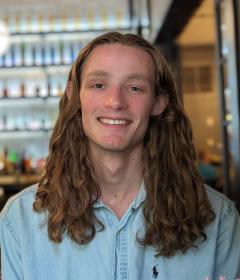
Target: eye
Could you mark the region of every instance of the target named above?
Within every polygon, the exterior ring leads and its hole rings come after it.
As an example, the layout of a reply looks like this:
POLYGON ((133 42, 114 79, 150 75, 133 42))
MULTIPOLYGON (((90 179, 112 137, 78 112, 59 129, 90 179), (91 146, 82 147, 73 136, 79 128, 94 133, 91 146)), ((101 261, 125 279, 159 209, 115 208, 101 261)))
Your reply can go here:
POLYGON ((129 88, 130 92, 134 92, 138 93, 139 91, 139 93, 143 91, 142 88, 141 88, 137 86, 132 86, 129 88))
POLYGON ((97 83, 91 86, 94 88, 99 89, 105 88, 103 87, 105 86, 101 83, 97 83))

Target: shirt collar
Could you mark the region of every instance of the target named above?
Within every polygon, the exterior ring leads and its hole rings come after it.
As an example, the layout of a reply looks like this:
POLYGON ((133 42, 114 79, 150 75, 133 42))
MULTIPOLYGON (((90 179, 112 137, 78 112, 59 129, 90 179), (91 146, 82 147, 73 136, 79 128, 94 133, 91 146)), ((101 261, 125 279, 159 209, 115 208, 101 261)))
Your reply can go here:
POLYGON ((140 189, 137 195, 131 204, 131 207, 135 209, 137 209, 145 199, 146 198, 146 194, 144 182, 143 181, 140 187, 140 189))
MULTIPOLYGON (((134 209, 137 209, 145 199, 146 197, 146 192, 144 182, 142 182, 138 193, 137 195, 131 204, 130 207, 134 209)), ((105 207, 104 203, 99 199, 93 204, 93 208, 96 208, 105 207)))

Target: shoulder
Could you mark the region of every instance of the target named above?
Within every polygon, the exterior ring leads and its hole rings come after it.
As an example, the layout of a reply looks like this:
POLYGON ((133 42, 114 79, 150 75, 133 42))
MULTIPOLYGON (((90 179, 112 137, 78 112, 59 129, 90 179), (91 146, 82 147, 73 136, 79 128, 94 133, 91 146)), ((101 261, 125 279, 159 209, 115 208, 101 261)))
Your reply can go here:
POLYGON ((33 185, 33 186, 27 188, 18 193, 10 198, 5 205, 0 214, 0 223, 4 223, 7 219, 15 220, 17 221, 20 217, 22 218, 27 215, 27 212, 29 212, 29 217, 31 212, 33 211, 33 204, 35 200, 35 197, 37 189, 37 185, 33 185))
POLYGON ((235 206, 233 202, 223 194, 219 192, 208 186, 205 186, 208 198, 214 211, 216 216, 216 220, 221 224, 225 224, 226 223, 234 217, 238 216, 238 213, 235 206))

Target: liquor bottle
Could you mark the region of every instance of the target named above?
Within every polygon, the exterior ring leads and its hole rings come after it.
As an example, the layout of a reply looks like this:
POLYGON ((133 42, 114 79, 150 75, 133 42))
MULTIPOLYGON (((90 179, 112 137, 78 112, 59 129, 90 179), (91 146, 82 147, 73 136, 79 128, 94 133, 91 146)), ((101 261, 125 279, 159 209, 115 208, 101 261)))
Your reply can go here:
POLYGON ((5 66, 7 67, 11 67, 12 65, 12 63, 11 54, 9 50, 5 55, 5 66))
POLYGON ((8 98, 8 90, 7 83, 5 80, 3 90, 3 96, 4 98, 8 98))
POLYGON ((73 16, 69 16, 68 21, 68 26, 67 27, 68 31, 74 31, 75 29, 75 24, 74 17, 73 16))
POLYGON ((81 17, 79 12, 77 12, 74 17, 74 30, 77 30, 75 31, 82 29, 80 28, 81 22, 81 17))
POLYGON ((16 26, 15 19, 15 15, 11 14, 9 14, 8 19, 8 23, 7 25, 9 29, 9 33, 12 34, 12 33, 16 33, 16 26))
POLYGON ((6 67, 6 54, 5 54, 3 55, 2 56, 2 67, 6 67))
POLYGON ((62 31, 61 18, 60 17, 56 17, 55 20, 55 30, 53 31, 60 32, 62 31))
POLYGON ((94 23, 95 21, 93 11, 90 10, 87 15, 88 30, 89 29, 90 30, 94 29, 94 23))
POLYGON ((45 48, 43 45, 41 48, 41 57, 42 65, 43 65, 47 64, 45 62, 46 55, 45 48))
POLYGON ((0 83, 0 100, 3 96, 3 81, 1 78, 0 83))
POLYGON ((108 19, 108 15, 106 11, 104 10, 103 9, 101 14, 102 22, 102 28, 105 29, 103 28, 108 28, 108 24, 109 20, 108 19))
POLYGON ((0 115, 0 132, 4 130, 5 128, 3 117, 3 115, 0 115))
POLYGON ((60 44, 61 43, 57 42, 54 44, 55 56, 55 60, 54 64, 55 64, 57 65, 62 63, 61 58, 61 53, 60 44))
POLYGON ((76 53, 77 51, 77 55, 78 57, 79 53, 83 47, 84 45, 84 43, 80 41, 80 43, 79 41, 76 45, 78 46, 76 46, 77 48, 76 53))
POLYGON ((6 114, 3 114, 2 118, 3 130, 6 130, 7 126, 7 118, 6 114))
POLYGON ((20 32, 20 18, 19 14, 16 14, 15 19, 15 32, 18 33, 20 32))
POLYGON ((61 21, 61 30, 63 31, 67 31, 67 15, 64 13, 63 13, 60 19, 61 21))
POLYGON ((18 66, 22 66, 23 63, 21 53, 21 46, 20 44, 16 44, 14 48, 15 48, 15 63, 16 61, 15 65, 18 66))
MULTIPOLYGON (((4 153, 1 146, 0 147, 0 174, 4 174, 4 153)), ((4 196, 4 192, 2 193, 3 188, 1 187, 2 190, 0 192, 0 197, 2 198, 4 196)))
POLYGON ((10 48, 11 59, 12 63, 11 62, 12 66, 16 66, 16 58, 15 51, 15 47, 13 44, 10 48))
POLYGON ((36 54, 35 61, 35 65, 42 65, 43 61, 42 63, 42 59, 41 48, 38 44, 35 48, 35 56, 36 54))
POLYGON ((63 94, 63 92, 61 82, 59 82, 58 85, 57 90, 58 88, 57 94, 58 96, 62 96, 63 94))
POLYGON ((52 89, 51 80, 49 77, 47 80, 47 94, 49 98, 52 94, 52 89))
POLYGON ((12 149, 10 150, 9 151, 8 159, 9 161, 11 170, 10 168, 9 173, 11 173, 11 174, 16 172, 17 171, 18 159, 18 155, 16 151, 12 149))
POLYGON ((25 64, 29 66, 33 65, 34 63, 33 57, 32 54, 32 45, 30 44, 26 44, 25 47, 25 64))
POLYGON ((21 43, 20 47, 21 53, 22 66, 26 65, 25 64, 25 43, 21 43))
POLYGON ((25 97, 25 85, 23 81, 22 80, 20 87, 20 95, 21 97, 25 97))
POLYGON ((78 42, 73 42, 71 46, 72 48, 74 61, 75 61, 78 55, 79 51, 78 42))
POLYGON ((38 17, 36 13, 35 13, 33 14, 32 15, 32 21, 31 30, 33 33, 37 33, 38 31, 38 17))
POLYGON ((56 58, 55 60, 56 53, 55 49, 53 45, 51 45, 50 48, 50 53, 51 63, 53 66, 56 62, 56 58))
POLYGON ((48 17, 45 13, 43 17, 43 32, 49 32, 50 30, 49 24, 48 21, 48 17))
POLYGON ((38 17, 38 31, 41 32, 43 31, 43 15, 39 14, 38 17))
POLYGON ((24 118, 20 115, 21 116, 16 116, 15 122, 15 126, 16 130, 21 131, 23 131, 25 129, 24 118))
POLYGON ((9 169, 10 165, 9 167, 8 154, 8 148, 6 147, 4 147, 3 158, 3 172, 4 174, 8 174, 9 169))
POLYGON ((123 10, 119 9, 116 14, 116 20, 117 28, 119 28, 127 22, 127 21, 124 20, 124 15, 123 10))
POLYGON ((49 43, 45 45, 45 63, 46 65, 50 65, 54 63, 52 63, 51 50, 51 45, 50 47, 49 43))
POLYGON ((71 57, 71 53, 70 44, 66 42, 65 42, 63 46, 63 60, 64 64, 70 64, 72 61, 71 57))
POLYGON ((62 41, 61 40, 59 44, 60 56, 60 64, 64 64, 64 45, 62 41))
POLYGON ((9 27, 9 16, 7 15, 6 14, 3 18, 3 20, 5 24, 5 25, 9 27))
POLYGON ((49 31, 55 31, 55 18, 53 14, 50 14, 48 18, 49 27, 49 31))
POLYGON ((18 14, 16 17, 16 21, 18 24, 18 31, 19 33, 23 33, 24 31, 24 24, 23 15, 19 13, 18 14))
POLYGON ((26 32, 33 32, 33 18, 31 14, 27 14, 26 17, 26 32))
POLYGON ((26 33, 28 31, 27 28, 27 21, 26 21, 27 19, 25 14, 23 12, 20 16, 19 21, 19 29, 21 33, 26 33))
POLYGON ((75 60, 76 59, 74 47, 74 43, 72 43, 74 42, 70 43, 70 63, 73 63, 75 60))
POLYGON ((38 84, 35 88, 35 96, 38 97, 40 96, 40 87, 38 84))
POLYGON ((32 48, 32 59, 33 65, 36 65, 36 46, 33 45, 32 48))
POLYGON ((24 174, 26 173, 25 170, 25 151, 23 151, 21 155, 20 166, 19 165, 20 171, 23 175, 24 174))
POLYGON ((24 150, 22 153, 21 157, 20 166, 21 173, 25 174, 29 174, 33 172, 32 163, 30 155, 28 155, 27 151, 24 150))

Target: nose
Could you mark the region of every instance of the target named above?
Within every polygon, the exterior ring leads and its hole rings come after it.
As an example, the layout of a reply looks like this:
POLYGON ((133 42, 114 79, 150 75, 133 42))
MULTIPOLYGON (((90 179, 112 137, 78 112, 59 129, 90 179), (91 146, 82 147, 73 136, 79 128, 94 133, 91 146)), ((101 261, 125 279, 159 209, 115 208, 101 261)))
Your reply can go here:
POLYGON ((120 88, 111 88, 106 95, 105 101, 105 105, 106 107, 111 109, 115 111, 123 110, 126 109, 127 105, 127 103, 124 94, 120 88))

